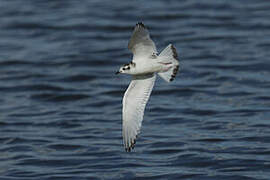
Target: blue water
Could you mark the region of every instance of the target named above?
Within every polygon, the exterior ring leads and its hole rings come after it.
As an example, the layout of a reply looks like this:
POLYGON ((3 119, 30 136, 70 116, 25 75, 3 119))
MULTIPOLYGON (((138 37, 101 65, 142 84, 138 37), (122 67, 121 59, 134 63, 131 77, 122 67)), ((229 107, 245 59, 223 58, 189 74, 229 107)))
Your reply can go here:
POLYGON ((231 180, 270 180, 270 175, 270 10, 270 1, 260 0, 181 1, 175 0, 136 1, 82 0, 49 1, 35 0, 1 0, 0 5, 0 166, 0 180, 6 180, 97 179, 140 179, 144 179, 231 180), (133 152, 126 153, 122 144, 121 125, 122 96, 130 81, 130 77, 125 75, 114 76, 120 66, 130 61, 133 55, 127 50, 127 44, 135 24, 142 20, 150 31, 159 51, 171 43, 176 47, 180 58, 180 72, 172 83, 167 83, 158 78, 146 109, 142 129, 133 152))

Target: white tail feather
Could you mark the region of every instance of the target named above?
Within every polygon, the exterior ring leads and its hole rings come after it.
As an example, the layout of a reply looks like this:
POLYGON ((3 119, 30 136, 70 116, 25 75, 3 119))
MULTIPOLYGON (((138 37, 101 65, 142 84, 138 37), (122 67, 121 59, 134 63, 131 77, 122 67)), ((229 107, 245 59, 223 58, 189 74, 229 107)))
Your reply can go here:
POLYGON ((158 61, 162 63, 172 63, 172 67, 167 70, 168 71, 163 72, 159 72, 158 75, 166 81, 169 82, 173 81, 178 71, 179 67, 178 56, 175 47, 171 44, 169 44, 160 54, 158 57, 158 61))

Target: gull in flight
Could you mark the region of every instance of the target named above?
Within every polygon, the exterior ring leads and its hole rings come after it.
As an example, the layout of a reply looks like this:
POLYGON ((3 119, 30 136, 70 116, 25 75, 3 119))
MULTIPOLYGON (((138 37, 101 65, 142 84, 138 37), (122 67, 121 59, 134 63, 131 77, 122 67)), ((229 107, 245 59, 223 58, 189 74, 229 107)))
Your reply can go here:
POLYGON ((131 62, 120 67, 119 71, 115 74, 123 73, 132 75, 132 80, 129 85, 124 95, 123 100, 122 118, 123 120, 122 129, 123 141, 126 152, 130 152, 132 148, 133 149, 136 142, 137 135, 139 134, 143 118, 145 106, 149 98, 155 82, 156 77, 156 73, 167 82, 173 81, 179 69, 179 65, 177 53, 175 48, 171 43, 158 55, 155 44, 150 38, 149 33, 147 29, 143 23, 137 23, 134 30, 128 45, 128 49, 132 51, 133 55, 133 58, 131 62))

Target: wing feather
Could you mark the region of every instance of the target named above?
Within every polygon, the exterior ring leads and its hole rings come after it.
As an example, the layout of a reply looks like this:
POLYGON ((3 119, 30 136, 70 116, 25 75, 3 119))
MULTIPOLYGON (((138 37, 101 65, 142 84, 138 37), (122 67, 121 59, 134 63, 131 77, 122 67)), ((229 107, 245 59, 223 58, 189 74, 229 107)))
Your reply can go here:
POLYGON ((146 27, 141 23, 136 24, 136 25, 130 40, 128 46, 128 50, 129 48, 132 52, 134 57, 133 56, 133 61, 135 61, 141 57, 150 56, 154 53, 155 54, 157 54, 156 46, 150 37, 149 33, 146 27))
POLYGON ((128 88, 125 93, 123 100, 123 127, 122 131, 123 137, 123 141, 125 148, 128 152, 134 147, 136 140, 137 136, 140 131, 141 126, 143 118, 144 112, 145 107, 152 91, 155 82, 156 76, 155 74, 150 74, 146 75, 134 76, 128 88))

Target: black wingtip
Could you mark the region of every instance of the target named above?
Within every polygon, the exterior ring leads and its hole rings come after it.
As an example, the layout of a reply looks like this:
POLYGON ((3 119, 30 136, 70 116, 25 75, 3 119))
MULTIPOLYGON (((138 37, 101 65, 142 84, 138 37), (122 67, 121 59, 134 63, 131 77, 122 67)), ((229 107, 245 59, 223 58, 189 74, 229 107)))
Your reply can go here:
POLYGON ((138 22, 136 25, 137 26, 141 26, 139 27, 147 28, 145 26, 142 22, 138 22))
POLYGON ((131 152, 132 149, 134 149, 136 142, 137 134, 135 139, 133 139, 133 142, 131 142, 130 146, 125 148, 126 152, 131 152))
POLYGON ((136 141, 133 141, 135 142, 131 144, 130 147, 125 148, 126 152, 131 152, 132 149, 134 149, 136 141))

